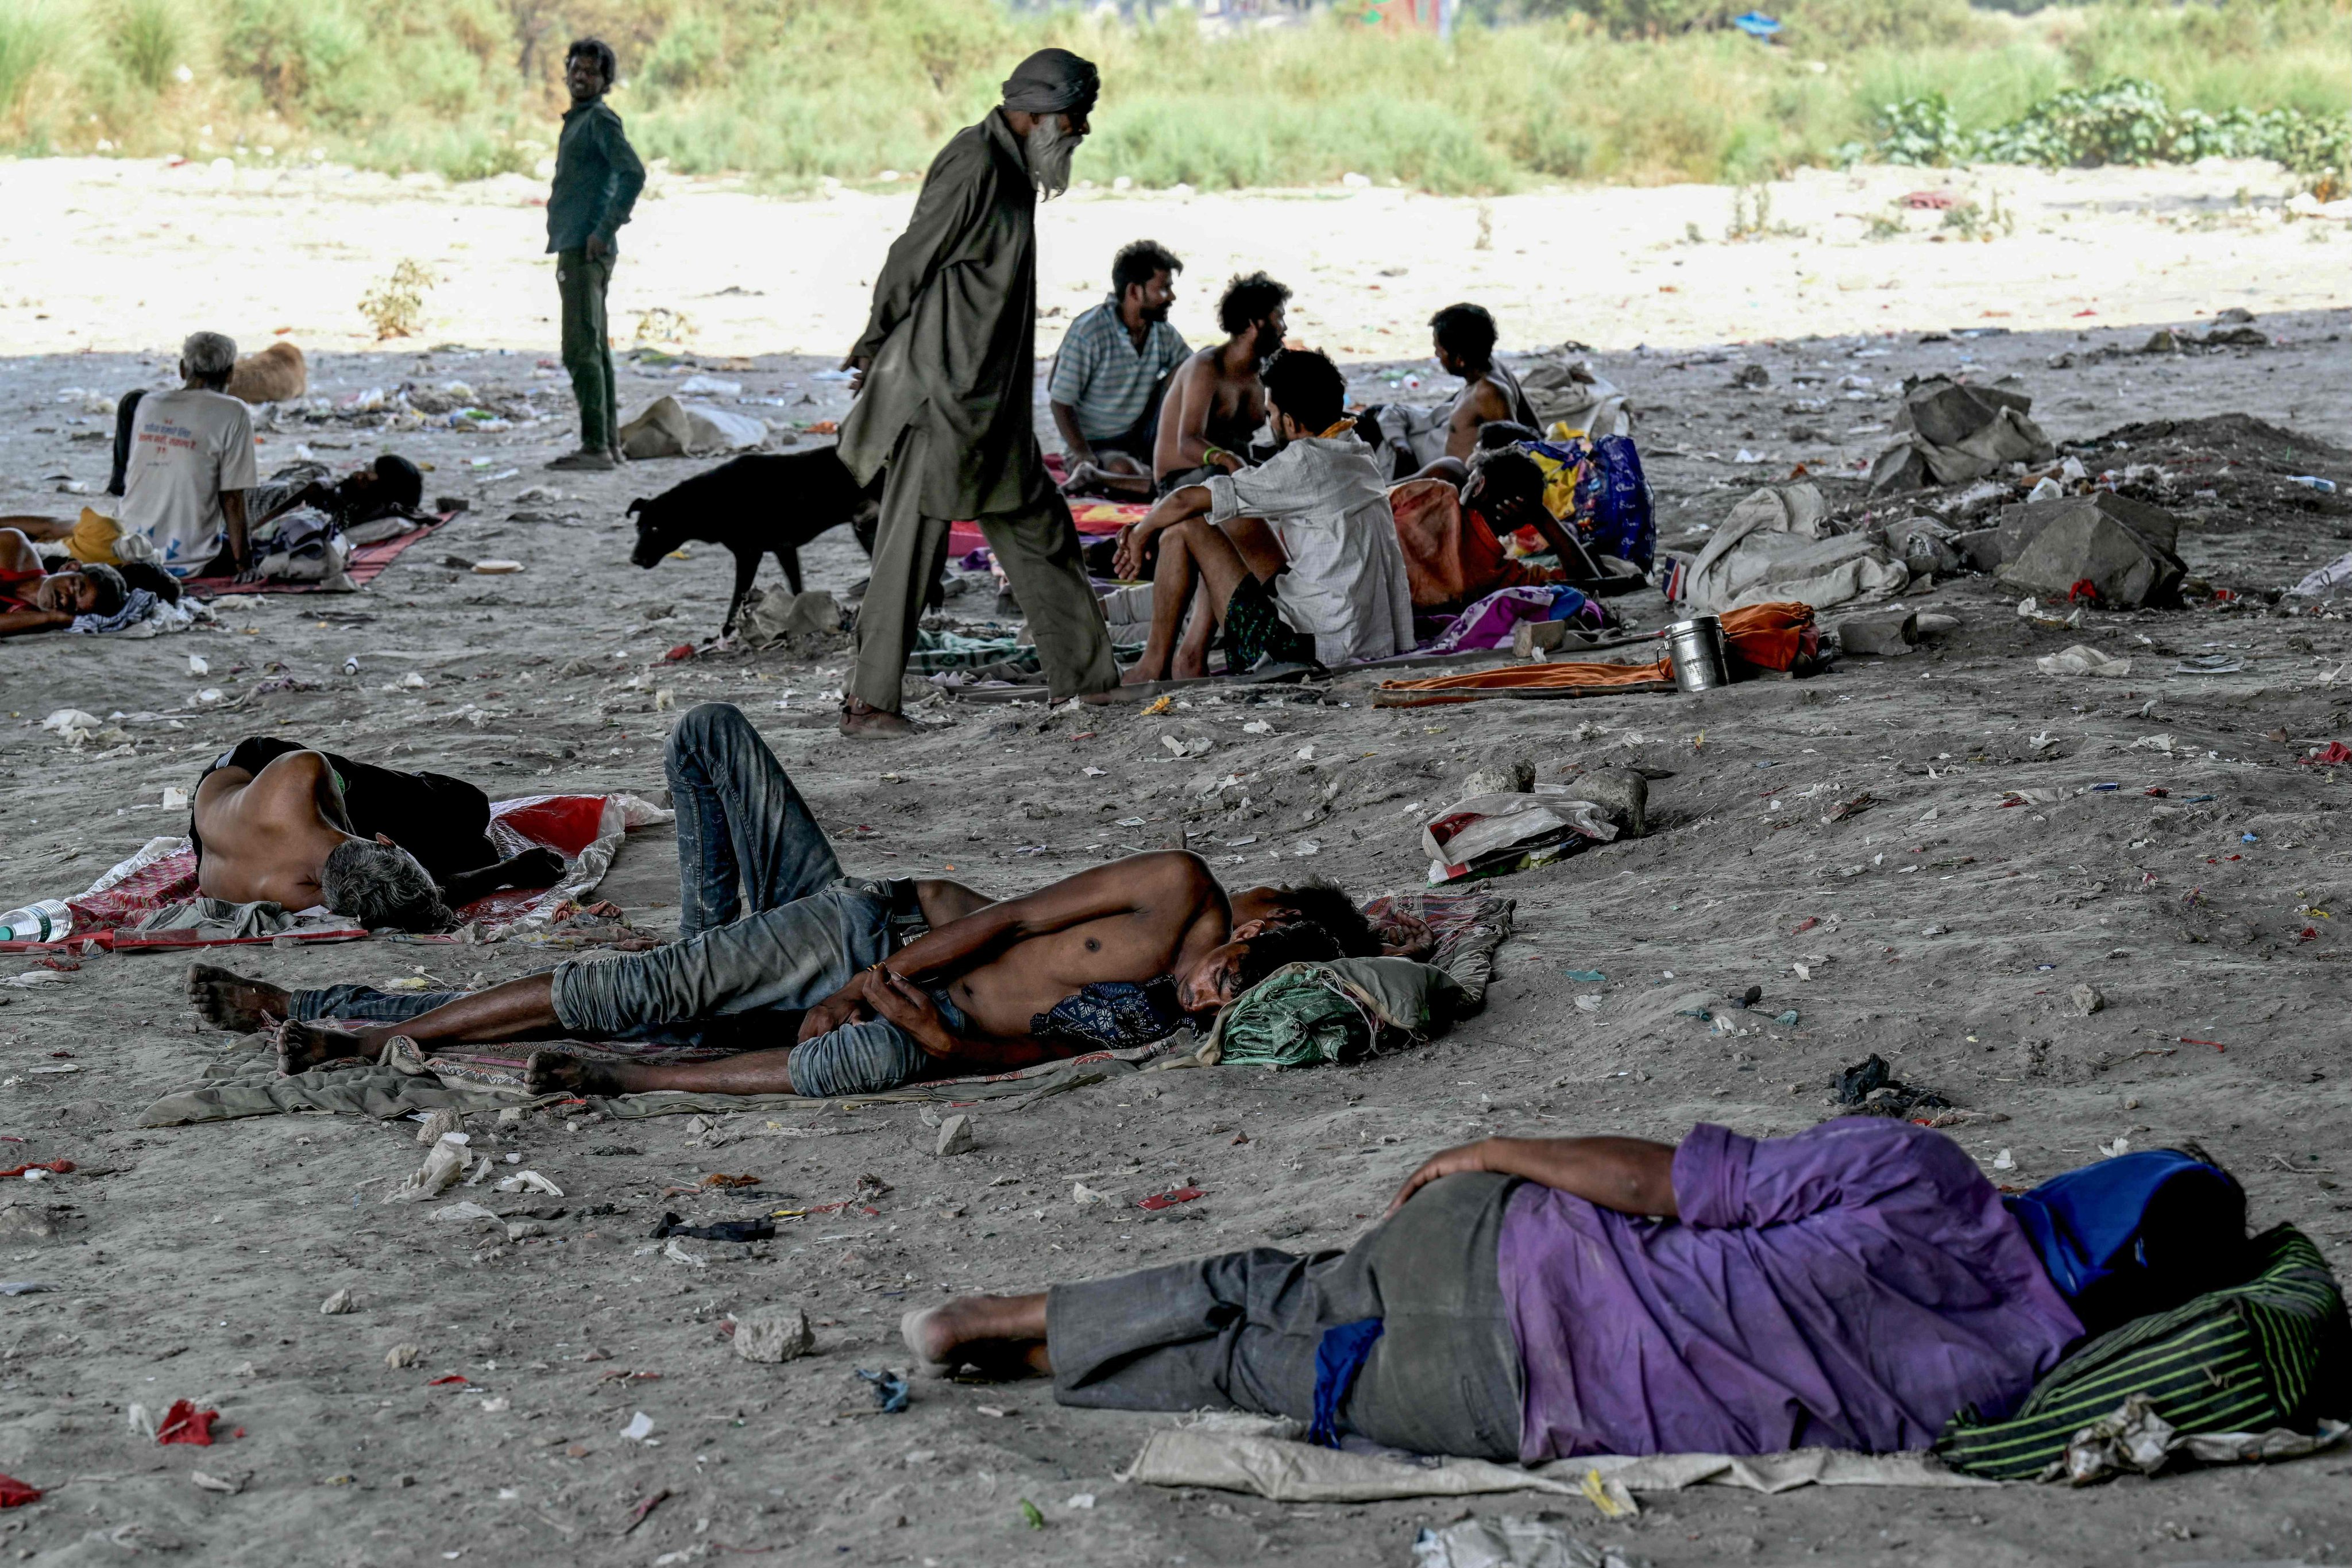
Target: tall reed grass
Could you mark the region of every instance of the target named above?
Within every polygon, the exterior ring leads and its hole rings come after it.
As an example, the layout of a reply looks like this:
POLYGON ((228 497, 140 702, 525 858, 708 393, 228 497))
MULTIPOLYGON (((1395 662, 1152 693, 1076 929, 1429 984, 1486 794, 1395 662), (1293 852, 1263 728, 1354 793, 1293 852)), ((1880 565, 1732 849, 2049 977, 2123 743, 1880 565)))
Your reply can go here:
POLYGON ((1503 13, 1546 11, 1506 26, 1465 26, 1453 41, 1367 30, 1347 7, 1304 26, 1214 35, 1181 12, 1149 26, 1011 13, 995 0, 6 0, 0 4, 0 150, 323 159, 467 178, 532 170, 552 149, 564 42, 593 31, 620 49, 625 81, 613 98, 644 152, 686 172, 743 172, 788 186, 920 170, 948 133, 986 110, 1009 64, 1032 47, 1060 42, 1098 60, 1107 89, 1079 173, 1094 180, 1208 188, 1325 183, 1349 173, 1441 192, 1496 192, 1543 181, 1754 180, 1870 144, 1885 107, 1938 93, 1968 133, 2011 121, 2060 89, 2144 78, 2179 108, 2296 110, 2342 120, 2352 70, 2352 0, 2111 0, 2012 16, 1948 0, 1786 0, 1781 43, 1769 47, 1713 25, 1728 6, 1699 0, 1491 0, 1503 13))

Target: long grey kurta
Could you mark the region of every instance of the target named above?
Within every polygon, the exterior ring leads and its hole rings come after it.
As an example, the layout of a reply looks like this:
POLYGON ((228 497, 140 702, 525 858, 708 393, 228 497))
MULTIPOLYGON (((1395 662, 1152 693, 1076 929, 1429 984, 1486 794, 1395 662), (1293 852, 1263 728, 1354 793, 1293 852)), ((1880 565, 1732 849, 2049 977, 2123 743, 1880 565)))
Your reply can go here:
POLYGON ((871 319, 853 354, 871 361, 864 389, 843 424, 838 455, 862 483, 888 468, 869 589, 860 614, 855 694, 874 707, 895 711, 923 594, 945 552, 949 521, 966 517, 979 521, 1027 616, 1055 698, 1109 688, 1118 680, 1105 622, 1081 559, 1075 526, 1045 467, 1034 427, 1036 195, 1019 142, 1001 110, 958 133, 932 163, 907 229, 893 245, 876 285, 871 319))

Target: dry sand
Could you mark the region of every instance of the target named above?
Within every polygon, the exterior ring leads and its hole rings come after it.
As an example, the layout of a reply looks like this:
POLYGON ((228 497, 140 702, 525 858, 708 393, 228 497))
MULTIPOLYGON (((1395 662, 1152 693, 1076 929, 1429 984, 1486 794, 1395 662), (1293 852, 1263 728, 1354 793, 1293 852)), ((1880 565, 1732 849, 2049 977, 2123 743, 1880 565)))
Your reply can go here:
MULTIPOLYGON (((5 1241, 5 1276, 58 1287, 0 1307, 0 1469, 57 1490, 0 1518, 0 1552, 79 1565, 169 1548, 267 1563, 768 1562, 1404 1564, 1417 1523, 1549 1507, 1578 1533, 1654 1563, 2329 1563, 2352 1544, 2347 1458, 2069 1490, 1662 1495, 1632 1524, 1537 1500, 1310 1508, 1125 1487, 1111 1478, 1160 1418, 1061 1411, 1041 1387, 922 1384, 906 1415, 879 1416, 854 1368, 904 1364, 892 1328, 905 1305, 1252 1245, 1344 1246, 1424 1152, 1486 1131, 1791 1131, 1827 1115, 1831 1074, 1876 1050, 1907 1080, 2010 1120, 1957 1134, 2007 1181, 2034 1181, 2111 1146, 2197 1138, 2246 1177, 2261 1225, 2291 1219, 2352 1268, 2342 922, 2352 891, 2336 812, 2352 773, 2294 765, 2303 746, 2347 735, 2344 623, 2270 615, 2259 595, 2347 547, 2352 505, 2284 484, 2289 471, 2352 481, 2352 456, 2225 426, 2132 435, 2128 455, 2175 470, 2189 568, 2247 595, 2237 607, 2092 616, 2075 634, 2031 626, 1981 578, 1906 599, 1966 622, 1934 650, 1706 696, 1376 711, 1359 676, 1322 696, 1198 697, 1164 717, 940 707, 939 729, 903 742, 849 744, 830 730, 841 653, 656 657, 716 630, 728 575, 710 550, 636 573, 620 506, 700 466, 653 463, 611 478, 540 474, 572 428, 558 417, 492 437, 294 422, 266 435, 265 471, 303 442, 332 462, 403 449, 474 510, 359 596, 279 598, 226 614, 224 629, 140 643, 45 637, 0 654, 0 884, 8 900, 71 890, 181 816, 158 802, 239 735, 270 731, 521 791, 656 787, 671 715, 702 700, 740 703, 786 762, 858 872, 940 872, 1011 892, 1182 831, 1234 881, 1323 872, 1363 894, 1422 880, 1412 816, 1492 758, 1658 768, 1651 835, 1496 884, 1519 906, 1486 1011, 1436 1043, 1354 1068, 1130 1079, 979 1119, 979 1152, 939 1162, 912 1108, 743 1119, 845 1134, 689 1146, 686 1121, 479 1128, 567 1191, 548 1237, 514 1243, 373 1200, 417 1161, 412 1126, 307 1116, 141 1131, 140 1108, 234 1052, 185 1010, 175 960, 100 956, 47 988, 0 991, 0 1121, 22 1156, 83 1165, 23 1199, 67 1206, 55 1239, 5 1241), (850 1198, 869 1173, 890 1192, 751 1247, 695 1242, 698 1268, 646 1250, 666 1207, 711 1219, 761 1207, 749 1198, 663 1196, 719 1170, 810 1205, 850 1198), (763 1302, 806 1308, 819 1353, 778 1368, 738 1361, 719 1325, 763 1302), (60 707, 179 714, 117 750, 67 751, 37 721, 60 707), (148 1445, 123 1414, 187 1395, 245 1435, 205 1450, 148 1445), (2077 640, 2136 660, 2120 681, 2051 679, 2032 660, 2077 640), (1209 1195, 1158 1215, 1074 1206, 1075 1180, 1130 1200, 1183 1179, 1209 1195), (1749 1034, 1713 1037, 1675 999, 1764 991, 1749 1034), (1206 771, 1254 775, 1247 808, 1192 790, 1206 771), (498 580, 443 570, 449 553, 526 563, 498 580), (2239 653, 2240 674, 2178 674, 2180 657, 2239 653), (1171 762, 1162 734, 1210 738, 1204 759, 1171 762), (236 1496, 199 1489, 194 1470, 251 1480, 236 1496), (2108 1000, 2086 1018, 2067 999, 2084 981, 2108 1000), (658 1447, 619 1436, 641 1409, 658 1447), (625 1538, 635 1503, 672 1493, 625 1538)), ((2017 378, 2058 438, 2235 410, 2352 445, 2340 238, 2231 212, 2231 173, 2002 178, 2020 233, 1993 244, 1672 244, 1685 220, 1721 228, 1724 191, 1588 192, 1495 202, 1496 252, 1470 253, 1474 206, 1399 195, 1074 200, 1049 212, 1047 296, 1083 304, 1103 252, 1144 228, 1195 258, 1186 328, 1257 221, 1318 340, 1360 352, 1362 391, 1421 346, 1414 322, 1456 294, 1496 301, 1513 342, 1582 337, 1634 401, 1670 537, 1800 459, 1864 457, 1902 374, 1958 364, 2017 378), (2278 347, 2048 364, 2234 304, 2254 309, 2278 347), (1847 422, 1784 410, 1822 364, 1874 381, 1847 422), (1770 335, 1762 392, 1733 390, 1723 341, 1770 335), (1920 329, 1975 325, 2013 335, 1922 343, 1920 329)), ((550 392, 546 290, 520 186, 450 194, 330 174, 230 189, 198 171, 61 163, 6 166, 5 511, 63 510, 52 474, 103 482, 102 418, 83 399, 154 380, 152 350, 195 325, 299 331, 323 395, 463 377, 486 399, 550 392), (521 352, 373 352, 337 337, 389 231, 467 237, 425 340, 521 352)), ((840 389, 812 375, 854 328, 857 275, 904 206, 879 196, 778 204, 675 184, 640 216, 617 310, 672 303, 701 319, 703 349, 761 355, 740 377, 772 417, 837 416, 840 389)), ((273 981, 499 980, 543 964, 531 949, 367 943, 245 960, 273 981)), ((641 925, 675 924, 671 838, 634 840, 605 888, 641 925)), ((1923 175, 1809 178, 1776 193, 1776 219, 1876 207, 1923 175)), ((864 563, 839 534, 806 554, 814 585, 845 589, 864 563)), ((675 382, 630 371, 625 402, 675 382)))

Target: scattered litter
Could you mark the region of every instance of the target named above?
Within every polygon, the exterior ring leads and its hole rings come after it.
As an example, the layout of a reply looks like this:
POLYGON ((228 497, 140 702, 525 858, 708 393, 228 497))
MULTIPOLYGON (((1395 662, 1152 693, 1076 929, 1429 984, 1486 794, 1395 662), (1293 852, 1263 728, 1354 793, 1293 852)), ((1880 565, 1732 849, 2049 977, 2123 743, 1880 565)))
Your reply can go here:
POLYGON ((1607 978, 1605 973, 1595 970, 1565 969, 1560 972, 1564 979, 1584 984, 1604 984, 1607 978))
POLYGON ((1074 1510, 1091 1510, 1096 1506, 1097 1499, 1093 1493, 1079 1493, 1074 1495, 1066 1500, 1066 1507, 1074 1510))
POLYGON ((1895 1080, 1887 1063, 1874 1052, 1861 1062, 1840 1072, 1831 1083, 1839 1103, 1865 1114, 1908 1119, 1915 1110, 1946 1109, 1951 1102, 1931 1090, 1911 1089, 1895 1080))
POLYGON ((565 1196, 563 1191, 552 1181, 534 1170, 526 1169, 501 1179, 496 1184, 496 1191, 511 1193, 527 1191, 555 1197, 565 1196))
POLYGON ((1192 1201, 1205 1195, 1203 1190, 1187 1184, 1163 1193, 1152 1194, 1139 1201, 1137 1207, 1155 1212, 1192 1201))
POLYGON ((242 1492, 251 1478, 252 1472, 242 1472, 227 1477, 215 1476, 200 1469, 191 1470, 190 1480, 198 1489, 233 1496, 242 1492))
POLYGON ((2244 658, 2226 654, 2208 654, 2183 658, 2175 665, 2175 670, 2179 673, 2198 675, 2221 675, 2242 672, 2245 667, 2244 658))
POLYGON ((872 1384, 877 1408, 884 1414, 902 1414, 908 1406, 910 1393, 908 1382, 903 1374, 887 1369, 878 1373, 860 1368, 856 1370, 857 1376, 872 1384))
POLYGON ((483 1219, 496 1220, 500 1217, 493 1211, 468 1199, 446 1205, 434 1211, 431 1217, 437 1221, 468 1221, 483 1219))
POLYGON ((2009 1171, 2016 1168, 2016 1163, 2009 1148, 2005 1147, 1998 1151, 1991 1163, 1991 1168, 1998 1171, 2009 1171))
POLYGON ((698 1239, 746 1243, 772 1238, 775 1233, 774 1220, 770 1216, 694 1225, 685 1224, 676 1213, 665 1213, 662 1221, 652 1233, 653 1239, 661 1239, 680 1237, 698 1239))
POLYGON ((645 1442, 654 1430, 654 1421, 646 1414, 640 1410, 634 1413, 632 1417, 619 1434, 625 1439, 639 1442, 645 1442))
POLYGON ((2079 643, 2054 654, 2043 656, 2037 660, 2037 667, 2043 674, 2056 676, 2080 676, 2111 679, 2128 677, 2133 662, 2129 658, 2117 658, 2079 643))
POLYGON ((2146 1394, 2131 1394, 2115 1413, 2075 1432, 2063 1458, 2053 1461, 2038 1479, 2046 1481, 2064 1480, 2079 1488, 2129 1471, 2153 1477, 2182 1453, 2201 1463, 2264 1462, 2317 1453, 2343 1443, 2352 1429, 2341 1421, 2321 1420, 2317 1434, 2302 1434, 2280 1427, 2262 1433, 2180 1434, 2160 1415, 2146 1394))
POLYGON ((1018 1499, 1018 1506, 1024 1523, 1028 1529, 1041 1531, 1045 1528, 1045 1521, 1042 1513, 1029 1499, 1018 1499))
POLYGON ((1544 1520, 1505 1516, 1468 1519, 1441 1530, 1422 1527, 1412 1543, 1412 1568, 1632 1568, 1617 1549, 1595 1547, 1570 1536, 1561 1526, 1544 1520))
POLYGON ((14 1297, 39 1293, 52 1293, 58 1288, 50 1283, 38 1281, 8 1281, 0 1283, 0 1296, 14 1297))
POLYGON ((667 1260, 695 1268, 702 1268, 708 1266, 708 1257, 692 1253, 685 1248, 674 1234, 667 1242, 661 1255, 667 1260))
POLYGON ((198 1410, 192 1401, 184 1398, 175 1401, 169 1408, 155 1432, 157 1444, 186 1444, 197 1446, 213 1445, 212 1426, 219 1417, 216 1410, 198 1410))
POLYGON ((470 1161, 466 1147, 446 1137, 433 1146, 422 1166, 380 1201, 385 1204, 425 1201, 437 1196, 457 1184, 470 1161))
POLYGON ((1074 1184, 1072 1197, 1075 1203, 1081 1206, 1111 1205, 1114 1200, 1107 1194, 1086 1185, 1082 1183, 1074 1184))

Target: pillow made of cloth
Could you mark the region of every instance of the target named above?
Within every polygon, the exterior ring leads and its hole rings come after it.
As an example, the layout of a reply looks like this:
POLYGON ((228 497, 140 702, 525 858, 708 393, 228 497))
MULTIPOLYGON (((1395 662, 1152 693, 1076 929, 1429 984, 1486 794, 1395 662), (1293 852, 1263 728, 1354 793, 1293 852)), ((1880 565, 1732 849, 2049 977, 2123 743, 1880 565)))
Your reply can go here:
POLYGON ((2352 1329, 2339 1286, 2315 1247, 2293 1226, 2280 1226, 2249 1243, 2255 1271, 2245 1283, 2200 1296, 2172 1310, 2139 1318, 2088 1342, 2042 1378, 2015 1414, 2001 1421, 1983 1421, 1971 1407, 1948 1422, 1934 1448, 1952 1468, 1995 1479, 2032 1479, 2062 1464, 2074 1434, 2116 1411, 2131 1395, 2143 1395, 2163 1420, 2183 1434, 2313 1428, 2321 1420, 2352 1415, 2352 1329))

